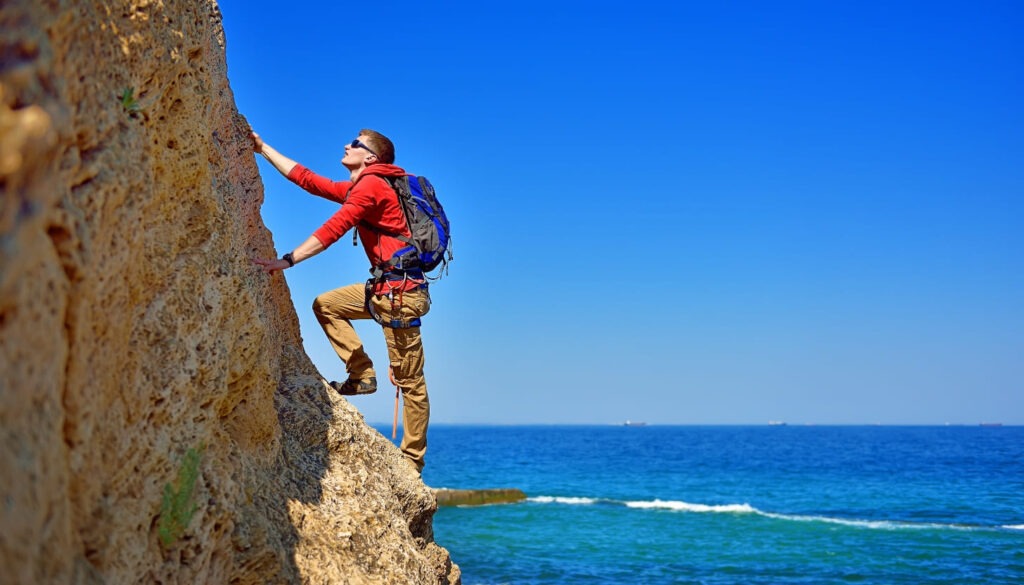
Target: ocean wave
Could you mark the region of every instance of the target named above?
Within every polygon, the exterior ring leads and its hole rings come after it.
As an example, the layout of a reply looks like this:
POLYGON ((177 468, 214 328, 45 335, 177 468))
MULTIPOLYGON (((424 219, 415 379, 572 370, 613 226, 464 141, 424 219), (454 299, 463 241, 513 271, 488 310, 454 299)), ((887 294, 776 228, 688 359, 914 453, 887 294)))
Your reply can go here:
POLYGON ((648 509, 663 509, 699 513, 760 513, 760 511, 752 507, 748 504, 736 504, 714 505, 696 504, 683 501, 663 501, 659 499, 651 501, 628 501, 623 503, 629 508, 648 509))
POLYGON ((529 497, 526 501, 538 503, 553 503, 569 505, 589 505, 597 503, 598 499, 582 497, 569 497, 547 496, 529 497))
POLYGON ((933 523, 916 523, 887 520, 873 520, 841 518, 824 516, 796 515, 781 514, 764 512, 758 512, 763 516, 774 519, 801 522, 816 522, 863 528, 882 530, 901 530, 905 529, 912 530, 935 529, 963 529, 967 530, 979 527, 971 527, 962 525, 933 523))
POLYGON ((912 522, 893 520, 874 520, 813 515, 786 514, 763 511, 754 507, 747 503, 738 503, 713 505, 671 500, 663 500, 625 501, 585 497, 545 496, 527 498, 529 502, 544 504, 583 505, 604 504, 642 510, 662 510, 691 513, 748 514, 781 521, 802 522, 814 522, 877 530, 967 530, 965 531, 1006 529, 1013 530, 1024 530, 1024 524, 1016 525, 991 526, 943 523, 912 522))

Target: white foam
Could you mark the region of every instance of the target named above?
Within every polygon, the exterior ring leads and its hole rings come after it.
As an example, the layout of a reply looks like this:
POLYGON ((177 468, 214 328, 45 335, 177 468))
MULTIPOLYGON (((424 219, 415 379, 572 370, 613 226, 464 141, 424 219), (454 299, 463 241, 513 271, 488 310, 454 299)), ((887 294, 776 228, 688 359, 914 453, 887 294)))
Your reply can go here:
POLYGON ((626 507, 641 509, 664 509, 678 511, 701 513, 756 513, 760 512, 748 504, 736 504, 714 505, 696 504, 683 501, 665 501, 658 499, 651 501, 631 501, 625 502, 626 507))
POLYGON ((528 498, 527 501, 541 504, 590 505, 601 503, 615 505, 623 505, 631 509, 648 510, 666 510, 679 512, 702 513, 750 514, 778 520, 802 522, 817 522, 877 530, 920 530, 925 529, 970 530, 991 530, 995 529, 1024 530, 1024 524, 996 526, 978 526, 955 524, 912 522, 888 520, 871 520, 811 515, 783 514, 762 511, 746 503, 711 505, 672 500, 620 501, 616 500, 584 497, 537 496, 528 498))
POLYGON ((589 505, 597 503, 598 500, 593 498, 577 497, 536 496, 538 497, 530 497, 527 501, 538 503, 553 503, 569 505, 589 505))
MULTIPOLYGON (((705 505, 679 501, 664 501, 657 499, 651 501, 641 501, 623 502, 627 507, 639 509, 662 509, 676 511, 700 513, 719 513, 752 514, 778 520, 805 522, 818 522, 878 530, 909 530, 936 529, 973 530, 981 528, 961 525, 932 523, 915 523, 885 520, 850 519, 822 516, 784 514, 765 512, 746 504, 705 505)), ((1005 526, 1002 528, 1019 529, 1024 530, 1024 525, 1005 526)))
POLYGON ((874 529, 892 530, 909 528, 914 529, 936 528, 945 527, 944 525, 932 524, 913 524, 900 522, 852 519, 847 519, 822 516, 809 516, 768 513, 761 512, 761 515, 769 518, 792 521, 805 522, 817 522, 835 524, 854 527, 874 529))
POLYGON ((763 516, 782 520, 808 522, 820 522, 862 528, 882 530, 926 530, 931 529, 964 531, 993 530, 994 526, 925 522, 909 522, 905 521, 849 519, 821 516, 790 515, 758 512, 763 516))

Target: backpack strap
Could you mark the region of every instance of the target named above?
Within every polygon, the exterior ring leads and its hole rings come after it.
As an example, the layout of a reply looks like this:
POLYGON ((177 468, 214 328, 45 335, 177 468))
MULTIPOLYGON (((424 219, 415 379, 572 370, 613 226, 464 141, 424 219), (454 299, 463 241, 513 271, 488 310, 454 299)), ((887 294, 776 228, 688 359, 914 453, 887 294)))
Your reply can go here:
POLYGON ((383 229, 364 221, 361 221, 357 224, 363 227, 382 235, 385 235, 401 241, 412 246, 416 246, 412 239, 406 236, 383 229))
MULTIPOLYGON (((360 226, 380 234, 388 236, 399 240, 409 245, 416 246, 411 239, 400 234, 384 230, 365 221, 361 220, 355 225, 360 226)), ((354 246, 358 246, 358 232, 353 225, 353 236, 352 241, 354 246)), ((346 201, 351 191, 355 186, 356 183, 353 183, 346 192, 342 200, 342 204, 346 201)), ((384 180, 393 191, 397 192, 391 182, 385 177, 381 175, 374 175, 384 180)), ((356 182, 363 177, 361 175, 356 182)), ((398 206, 401 208, 401 201, 398 206)))
MULTIPOLYGON (((375 232, 398 240, 412 247, 419 254, 419 250, 415 243, 411 238, 404 235, 380 228, 365 221, 360 221, 358 225, 375 232)), ((401 197, 391 178, 383 175, 374 175, 383 180, 391 189, 395 194, 399 207, 404 217, 405 211, 402 204, 401 197)), ((401 249, 395 253, 403 253, 409 249, 401 249)), ((408 224, 408 219, 406 216, 406 221, 408 224)), ((355 245, 355 235, 353 241, 355 245)))

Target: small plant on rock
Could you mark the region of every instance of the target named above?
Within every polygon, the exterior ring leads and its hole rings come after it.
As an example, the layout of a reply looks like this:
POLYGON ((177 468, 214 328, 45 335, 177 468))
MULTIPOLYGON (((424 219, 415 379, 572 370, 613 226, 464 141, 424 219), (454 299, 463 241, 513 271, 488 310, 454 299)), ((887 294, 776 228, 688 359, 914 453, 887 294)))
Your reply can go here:
POLYGON ((164 486, 161 508, 158 524, 158 534, 162 545, 167 548, 179 539, 186 529, 198 507, 192 500, 199 474, 199 466, 204 446, 200 444, 199 448, 189 448, 182 460, 176 480, 173 485, 169 483, 164 486))
POLYGON ((134 96, 134 87, 126 87, 119 96, 123 108, 133 119, 142 110, 140 105, 134 96))

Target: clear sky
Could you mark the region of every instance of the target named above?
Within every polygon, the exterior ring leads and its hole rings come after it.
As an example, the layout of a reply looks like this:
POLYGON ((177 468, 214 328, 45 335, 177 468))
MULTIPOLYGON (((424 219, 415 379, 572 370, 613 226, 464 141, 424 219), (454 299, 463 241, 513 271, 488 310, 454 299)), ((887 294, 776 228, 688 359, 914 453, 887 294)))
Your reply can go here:
MULTIPOLYGON (((1024 3, 979 0, 900 2, 863 1, 583 2, 282 2, 222 0, 230 80, 239 109, 269 144, 324 176, 348 178, 339 160, 360 128, 379 129, 397 144, 397 165, 433 180, 452 224, 455 258, 448 276, 432 287, 434 305, 423 326, 433 421, 457 423, 753 423, 1024 424, 1024 3)), ((366 255, 346 237, 319 256, 285 272, 301 322, 307 352, 329 380, 346 375, 309 309, 317 293, 367 278, 366 255)), ((299 245, 337 209, 293 186, 260 158, 266 193, 262 214, 281 255, 299 245)), ((393 390, 384 383, 376 395, 352 399, 371 422, 391 421, 393 390)), ((379 327, 370 321, 357 327, 382 373, 387 359, 379 327)))

